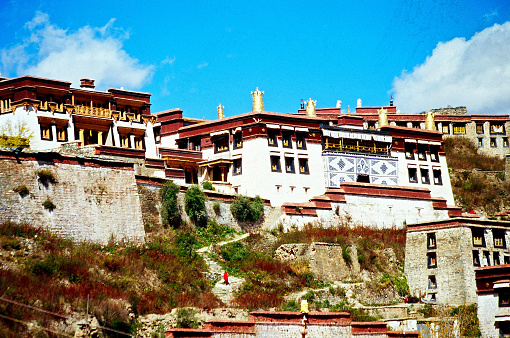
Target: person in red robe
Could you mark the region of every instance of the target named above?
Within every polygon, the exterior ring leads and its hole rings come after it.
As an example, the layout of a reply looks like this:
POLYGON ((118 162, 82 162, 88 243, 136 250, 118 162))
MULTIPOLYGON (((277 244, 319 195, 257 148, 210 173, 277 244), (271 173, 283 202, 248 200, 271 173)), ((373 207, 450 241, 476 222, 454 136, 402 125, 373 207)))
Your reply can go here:
POLYGON ((228 279, 228 273, 226 270, 224 274, 223 278, 224 276, 224 281, 227 286, 229 284, 228 279))

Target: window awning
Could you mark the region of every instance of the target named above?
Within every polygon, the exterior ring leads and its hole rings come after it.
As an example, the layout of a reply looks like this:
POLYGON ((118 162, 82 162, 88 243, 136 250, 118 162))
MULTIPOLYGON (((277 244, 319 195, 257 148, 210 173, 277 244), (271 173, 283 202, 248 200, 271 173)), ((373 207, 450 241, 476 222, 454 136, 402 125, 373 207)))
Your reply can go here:
POLYGON ((207 167, 215 165, 230 165, 233 161, 230 159, 215 159, 217 160, 213 160, 203 161, 198 163, 199 167, 202 167, 207 166, 207 167))
POLYGON ((266 124, 266 127, 269 129, 280 129, 280 125, 274 124, 266 124))
POLYGON ((323 129, 322 131, 324 136, 329 137, 336 138, 359 139, 369 141, 374 141, 390 143, 392 142, 392 135, 382 135, 376 134, 364 133, 349 131, 342 131, 323 129))
POLYGON ((290 126, 283 125, 282 124, 281 129, 284 130, 294 131, 294 127, 290 126))
POLYGON ((295 127, 295 131, 298 132, 308 132, 309 130, 308 128, 300 127, 295 127))
POLYGON ((227 130, 221 130, 223 131, 214 132, 210 133, 210 136, 213 137, 222 135, 227 134, 229 134, 229 131, 227 130))

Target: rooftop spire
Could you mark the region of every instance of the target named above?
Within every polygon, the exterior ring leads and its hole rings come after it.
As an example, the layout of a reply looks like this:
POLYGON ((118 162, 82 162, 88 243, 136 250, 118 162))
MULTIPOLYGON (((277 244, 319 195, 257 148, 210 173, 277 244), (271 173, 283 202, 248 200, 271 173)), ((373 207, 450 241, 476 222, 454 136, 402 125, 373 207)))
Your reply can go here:
POLYGON ((315 99, 315 101, 310 98, 309 99, 306 103, 306 115, 311 117, 315 117, 316 115, 315 107, 317 102, 315 99))
POLYGON ((435 122, 433 113, 432 113, 430 109, 426 114, 425 123, 425 129, 428 130, 436 130, 435 122))
POLYGON ((218 114, 218 119, 223 119, 224 117, 224 111, 223 113, 224 106, 221 105, 221 102, 217 108, 218 114))
POLYGON ((253 98, 252 111, 264 111, 264 107, 263 100, 264 91, 260 92, 258 88, 259 87, 257 87, 255 92, 252 91, 251 94, 253 98))
POLYGON ((387 110, 382 107, 378 111, 379 115, 378 122, 378 127, 381 128, 382 126, 389 125, 388 119, 387 116, 387 110))

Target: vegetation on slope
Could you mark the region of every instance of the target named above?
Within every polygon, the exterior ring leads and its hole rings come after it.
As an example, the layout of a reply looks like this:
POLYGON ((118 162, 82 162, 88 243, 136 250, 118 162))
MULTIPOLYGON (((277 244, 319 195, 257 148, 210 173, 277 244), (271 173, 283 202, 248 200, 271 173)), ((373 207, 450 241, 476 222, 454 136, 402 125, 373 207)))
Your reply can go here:
MULTIPOLYGON (((192 233, 186 232, 167 231, 165 237, 156 238, 144 245, 117 245, 112 242, 106 246, 84 243, 78 244, 52 235, 37 228, 9 223, 2 223, 0 227, 0 241, 3 250, 9 250, 12 254, 3 256, 4 269, 0 269, 0 295, 8 299, 42 308, 46 310, 66 315, 76 311, 85 312, 87 296, 90 296, 90 312, 97 317, 101 325, 127 332, 133 332, 137 326, 136 316, 151 313, 166 313, 175 307, 195 306, 202 308, 213 308, 221 304, 211 292, 211 285, 203 276, 201 272, 206 270, 203 260, 197 255, 194 249, 201 245, 192 233), (136 317, 129 316, 132 312, 136 317)), ((43 327, 55 317, 42 315, 23 307, 0 301, 0 315, 8 316, 21 321, 37 320, 43 327)), ((22 336, 27 334, 25 325, 11 320, 0 318, 0 336, 22 336)))
POLYGON ((455 138, 448 138, 445 142, 445 151, 449 167, 451 171, 450 177, 453 191, 457 205, 461 206, 465 212, 474 211, 491 216, 499 212, 510 208, 510 180, 505 180, 504 174, 505 164, 503 159, 478 153, 478 149, 470 140, 460 137, 455 138))

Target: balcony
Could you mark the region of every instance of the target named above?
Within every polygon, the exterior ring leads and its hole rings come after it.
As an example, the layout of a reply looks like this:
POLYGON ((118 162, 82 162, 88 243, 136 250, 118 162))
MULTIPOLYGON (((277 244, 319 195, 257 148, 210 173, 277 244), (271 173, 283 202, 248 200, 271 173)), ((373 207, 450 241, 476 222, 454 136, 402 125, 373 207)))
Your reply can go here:
POLYGON ((80 105, 76 105, 74 109, 74 114, 79 115, 94 117, 107 118, 111 118, 111 110, 106 108, 91 107, 87 106, 80 105))

